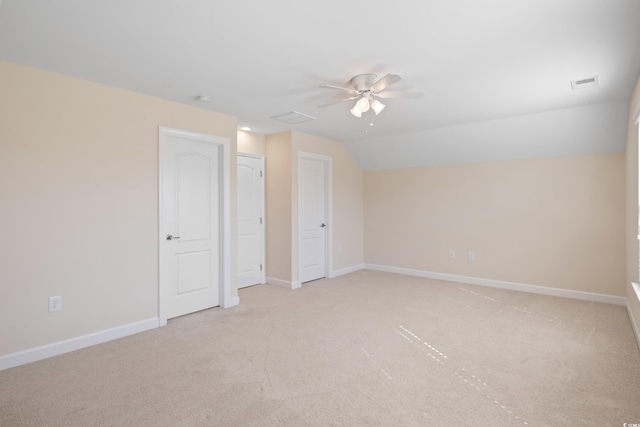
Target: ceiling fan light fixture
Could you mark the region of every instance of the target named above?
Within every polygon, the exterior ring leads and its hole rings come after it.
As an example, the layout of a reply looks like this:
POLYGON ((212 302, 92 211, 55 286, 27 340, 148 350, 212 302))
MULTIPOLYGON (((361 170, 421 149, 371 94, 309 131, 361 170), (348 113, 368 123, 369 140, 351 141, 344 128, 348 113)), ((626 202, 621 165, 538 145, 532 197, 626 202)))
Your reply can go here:
POLYGON ((371 107, 376 115, 377 115, 387 106, 376 99, 374 99, 371 103, 371 107))
POLYGON ((368 98, 364 97, 363 97, 358 100, 356 105, 358 109, 359 109, 361 113, 367 112, 370 108, 370 102, 368 98))
POLYGON ((376 74, 361 74, 352 78, 348 87, 324 84, 319 86, 321 87, 336 90, 340 90, 349 94, 349 96, 337 101, 328 104, 317 106, 321 108, 340 103, 356 100, 350 112, 354 117, 361 118, 363 114, 372 109, 377 116, 387 107, 378 99, 397 98, 419 99, 423 97, 423 92, 390 91, 386 91, 388 87, 403 79, 399 75, 393 74, 388 74, 378 80, 376 74))

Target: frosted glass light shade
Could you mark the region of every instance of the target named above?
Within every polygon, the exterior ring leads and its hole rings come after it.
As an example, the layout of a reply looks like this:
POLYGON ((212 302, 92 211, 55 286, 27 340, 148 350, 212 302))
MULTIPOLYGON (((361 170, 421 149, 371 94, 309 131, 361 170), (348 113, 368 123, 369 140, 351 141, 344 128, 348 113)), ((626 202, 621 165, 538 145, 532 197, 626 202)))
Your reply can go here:
POLYGON ((356 104, 350 111, 352 115, 359 118, 362 117, 362 112, 358 109, 358 105, 356 102, 356 104))
POLYGON ((364 97, 359 100, 358 100, 356 106, 357 104, 358 109, 363 113, 368 111, 370 108, 370 104, 369 99, 368 99, 364 97))
POLYGON ((371 103, 371 107, 375 113, 377 115, 387 106, 376 99, 374 99, 371 103))

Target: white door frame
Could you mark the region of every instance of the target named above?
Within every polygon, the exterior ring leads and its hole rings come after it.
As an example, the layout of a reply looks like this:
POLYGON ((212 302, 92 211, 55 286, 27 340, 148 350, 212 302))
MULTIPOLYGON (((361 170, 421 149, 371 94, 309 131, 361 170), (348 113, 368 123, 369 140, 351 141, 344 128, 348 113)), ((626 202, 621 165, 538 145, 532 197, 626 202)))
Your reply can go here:
POLYGON ((298 151, 297 162, 297 259, 297 272, 296 279, 293 283, 292 288, 300 288, 302 285, 300 278, 300 273, 302 269, 302 259, 301 255, 302 239, 302 225, 300 221, 300 213, 302 209, 301 199, 302 186, 300 185, 301 181, 301 172, 300 163, 303 158, 322 161, 325 166, 325 207, 326 211, 325 216, 327 223, 325 229, 326 234, 325 247, 325 277, 328 278, 332 277, 333 265, 333 251, 332 236, 333 232, 332 211, 332 157, 313 153, 298 151))
POLYGON ((158 176, 159 190, 158 239, 159 257, 158 310, 159 326, 167 325, 169 289, 169 284, 166 278, 166 267, 168 263, 168 254, 164 247, 165 234, 162 228, 165 202, 164 197, 163 166, 167 153, 168 137, 174 137, 186 138, 206 144, 219 146, 221 159, 220 166, 220 240, 220 306, 226 308, 239 304, 238 297, 231 298, 231 276, 230 272, 231 260, 230 191, 231 147, 230 140, 226 138, 159 126, 159 161, 158 176))
POLYGON ((263 267, 261 274, 261 283, 266 283, 266 213, 266 190, 265 183, 266 179, 265 156, 248 153, 238 152, 237 155, 261 160, 261 169, 263 174, 261 184, 262 197, 261 210, 262 223, 261 224, 262 241, 261 254, 261 262, 263 267))

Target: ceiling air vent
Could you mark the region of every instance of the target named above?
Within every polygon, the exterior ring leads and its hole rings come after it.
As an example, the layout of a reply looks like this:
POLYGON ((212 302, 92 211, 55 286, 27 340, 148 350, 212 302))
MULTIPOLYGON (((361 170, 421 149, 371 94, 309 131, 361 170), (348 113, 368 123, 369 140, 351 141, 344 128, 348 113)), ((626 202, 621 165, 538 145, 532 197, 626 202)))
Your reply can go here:
POLYGON ((595 77, 586 78, 584 79, 571 81, 571 86, 573 90, 583 88, 589 87, 593 87, 598 85, 598 76, 593 76, 595 77))
POLYGON ((292 124, 297 124, 309 121, 315 120, 315 117, 310 116, 296 111, 292 111, 287 113, 282 114, 271 117, 272 119, 280 121, 285 123, 292 124))

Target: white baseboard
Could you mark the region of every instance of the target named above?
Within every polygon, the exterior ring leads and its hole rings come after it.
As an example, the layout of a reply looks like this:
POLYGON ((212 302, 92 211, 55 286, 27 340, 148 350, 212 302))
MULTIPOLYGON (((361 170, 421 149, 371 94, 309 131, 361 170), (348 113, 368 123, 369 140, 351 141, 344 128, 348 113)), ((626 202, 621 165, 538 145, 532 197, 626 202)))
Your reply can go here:
POLYGON ((640 349, 640 327, 633 315, 633 313, 627 301, 627 312, 629 316, 636 341, 639 351, 640 349))
POLYGON ((239 305, 240 301, 239 297, 237 296, 235 297, 229 297, 225 298, 224 303, 222 307, 224 309, 233 307, 239 305))
POLYGON ((532 285, 510 282, 440 273, 418 270, 401 268, 371 264, 365 264, 365 268, 373 270, 400 274, 461 283, 504 289, 546 295, 562 297, 575 299, 619 305, 623 306, 627 304, 626 298, 618 296, 577 291, 532 285))
MULTIPOLYGON (((640 350, 640 325, 635 318, 631 309, 629 300, 627 298, 627 304, 626 306, 629 317, 639 350, 640 350)), ((640 303, 640 285, 636 283, 631 283, 632 289, 636 296, 638 303, 640 303)))
POLYGON ((334 271, 330 274, 329 278, 334 278, 348 274, 358 271, 359 271, 365 268, 365 264, 360 264, 334 271))
POLYGON ((55 356, 127 336, 142 332, 159 327, 159 317, 149 319, 94 333, 46 345, 18 352, 0 356, 0 371, 55 356))
POLYGON ((277 286, 282 287, 289 289, 297 289, 301 287, 301 284, 297 281, 295 281, 291 282, 271 277, 267 277, 266 279, 266 283, 277 286))

